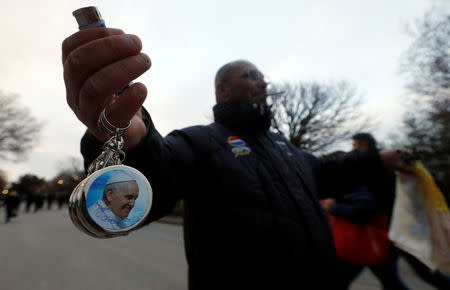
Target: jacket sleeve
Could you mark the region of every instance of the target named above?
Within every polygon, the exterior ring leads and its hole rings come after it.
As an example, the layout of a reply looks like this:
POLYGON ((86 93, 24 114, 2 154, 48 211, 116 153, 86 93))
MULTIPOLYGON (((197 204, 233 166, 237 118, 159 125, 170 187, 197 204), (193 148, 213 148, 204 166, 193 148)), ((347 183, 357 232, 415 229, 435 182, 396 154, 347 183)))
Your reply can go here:
POLYGON ((375 217, 377 213, 377 209, 376 202, 369 190, 366 186, 361 186, 350 192, 343 195, 342 198, 337 199, 337 200, 330 209, 330 213, 336 216, 344 218, 352 222, 357 223, 367 223, 375 217))
MULTIPOLYGON (((194 153, 187 135, 182 131, 175 131, 163 138, 155 128, 148 113, 143 109, 143 113, 148 124, 148 132, 146 137, 135 148, 126 151, 126 157, 124 164, 135 168, 145 175, 151 185, 153 193, 152 205, 147 222, 148 223, 158 219, 170 213, 173 209, 177 201, 182 198, 191 181, 191 176, 195 170, 194 153)), ((87 132, 81 140, 81 151, 84 158, 85 168, 101 153, 101 148, 102 144, 87 132)))
POLYGON ((344 192, 350 188, 354 188, 357 186, 368 185, 369 187, 382 177, 382 173, 386 171, 386 170, 382 164, 378 152, 367 153, 362 151, 355 150, 341 156, 333 158, 315 158, 312 160, 314 173, 317 185, 318 186, 319 198, 331 197, 335 197, 336 193, 344 192))

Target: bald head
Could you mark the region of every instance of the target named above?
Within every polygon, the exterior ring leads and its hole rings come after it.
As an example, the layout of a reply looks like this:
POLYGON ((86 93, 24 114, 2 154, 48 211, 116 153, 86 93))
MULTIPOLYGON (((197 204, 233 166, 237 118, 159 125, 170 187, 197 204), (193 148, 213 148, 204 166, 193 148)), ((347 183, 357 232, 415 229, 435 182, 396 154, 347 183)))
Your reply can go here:
POLYGON ((216 101, 217 103, 235 100, 250 100, 255 99, 257 102, 263 100, 265 103, 265 98, 267 95, 265 90, 267 85, 264 81, 264 77, 259 71, 254 64, 246 60, 235 60, 237 61, 230 62, 224 65, 217 71, 215 79, 215 85, 216 101))
POLYGON ((244 60, 235 60, 237 61, 230 62, 224 65, 217 71, 215 79, 215 84, 216 88, 219 83, 229 83, 231 78, 232 72, 237 67, 241 65, 247 64, 254 65, 248 61, 244 60))

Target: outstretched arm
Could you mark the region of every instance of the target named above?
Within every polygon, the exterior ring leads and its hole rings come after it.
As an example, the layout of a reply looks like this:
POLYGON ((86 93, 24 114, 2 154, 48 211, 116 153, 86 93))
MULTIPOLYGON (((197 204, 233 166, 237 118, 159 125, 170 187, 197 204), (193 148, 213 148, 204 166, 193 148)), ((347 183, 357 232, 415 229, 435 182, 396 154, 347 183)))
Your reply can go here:
POLYGON ((386 150, 382 151, 379 153, 380 157, 380 159, 385 168, 386 168, 393 171, 399 171, 405 173, 412 173, 412 169, 410 167, 402 158, 402 156, 411 154, 411 152, 405 149, 398 149, 396 150, 386 150))

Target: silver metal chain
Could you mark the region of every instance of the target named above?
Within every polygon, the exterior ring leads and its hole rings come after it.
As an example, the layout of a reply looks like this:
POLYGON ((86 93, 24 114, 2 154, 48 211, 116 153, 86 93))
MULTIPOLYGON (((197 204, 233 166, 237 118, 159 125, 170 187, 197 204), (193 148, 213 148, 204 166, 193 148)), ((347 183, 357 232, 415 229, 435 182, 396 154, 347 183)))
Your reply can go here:
POLYGON ((126 156, 125 152, 122 149, 124 145, 124 140, 122 136, 125 131, 130 127, 130 121, 127 126, 123 128, 118 128, 113 125, 107 120, 106 115, 105 108, 100 115, 98 121, 98 126, 104 133, 110 137, 104 144, 102 147, 102 152, 90 165, 88 169, 88 174, 91 174, 96 171, 103 168, 113 165, 121 165, 124 160, 126 156))

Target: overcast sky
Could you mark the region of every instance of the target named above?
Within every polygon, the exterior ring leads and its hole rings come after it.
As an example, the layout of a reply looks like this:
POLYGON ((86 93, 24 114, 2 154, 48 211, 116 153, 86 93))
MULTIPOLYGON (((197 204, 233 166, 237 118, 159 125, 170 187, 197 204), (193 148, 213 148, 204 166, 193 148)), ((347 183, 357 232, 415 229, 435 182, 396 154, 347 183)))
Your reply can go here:
POLYGON ((380 139, 401 120, 401 104, 409 93, 404 89, 405 79, 399 73, 399 59, 413 40, 405 33, 405 28, 436 3, 442 6, 444 1, 422 0, 340 0, 286 0, 268 1, 262 0, 146 1, 49 1, 1 0, 0 23, 2 38, 0 49, 0 89, 3 93, 20 95, 19 102, 30 109, 33 115, 44 124, 40 139, 26 161, 18 163, 2 162, 0 168, 7 172, 10 182, 27 172, 49 179, 54 177, 60 168, 59 164, 74 156, 79 157, 79 141, 85 129, 66 104, 61 61, 61 42, 68 36, 77 31, 77 24, 71 13, 77 8, 94 5, 99 8, 108 26, 122 28, 125 32, 138 35, 143 41, 143 51, 152 58, 152 68, 138 80, 146 84, 149 92, 145 105, 149 110, 157 128, 164 135, 175 129, 197 124, 208 124, 211 119, 211 108, 214 104, 213 78, 217 69, 224 63, 237 59, 248 59, 273 81, 329 81, 345 79, 355 84, 367 101, 370 112, 380 118, 380 129, 374 135, 380 139))

